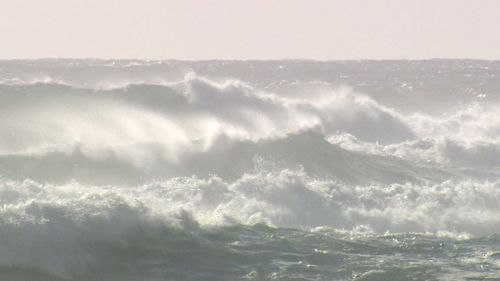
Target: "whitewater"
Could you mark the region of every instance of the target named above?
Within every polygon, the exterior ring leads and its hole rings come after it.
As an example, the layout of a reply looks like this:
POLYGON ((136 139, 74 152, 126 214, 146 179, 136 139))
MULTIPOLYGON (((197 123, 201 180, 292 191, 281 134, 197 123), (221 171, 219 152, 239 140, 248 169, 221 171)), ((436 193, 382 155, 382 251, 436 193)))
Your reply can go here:
POLYGON ((0 60, 0 280, 69 281, 251 280, 500 280, 500 61, 469 60, 381 61, 174 61, 42 59, 44 60, 0 60))

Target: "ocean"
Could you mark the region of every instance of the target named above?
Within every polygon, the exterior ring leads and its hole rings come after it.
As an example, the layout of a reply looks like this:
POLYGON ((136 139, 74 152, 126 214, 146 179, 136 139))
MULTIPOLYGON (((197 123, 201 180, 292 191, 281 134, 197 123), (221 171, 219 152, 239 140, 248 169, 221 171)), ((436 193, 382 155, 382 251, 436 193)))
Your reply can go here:
POLYGON ((500 280, 500 61, 462 60, 313 61, 301 60, 263 61, 163 61, 75 59, 0 60, 0 280, 13 281, 296 280, 417 281, 500 280))

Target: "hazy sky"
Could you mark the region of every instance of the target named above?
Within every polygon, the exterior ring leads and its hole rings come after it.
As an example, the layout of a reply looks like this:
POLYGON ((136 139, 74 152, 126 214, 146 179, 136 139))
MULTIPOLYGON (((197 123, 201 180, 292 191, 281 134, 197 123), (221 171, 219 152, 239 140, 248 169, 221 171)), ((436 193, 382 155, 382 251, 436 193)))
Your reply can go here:
POLYGON ((148 59, 170 58, 185 59, 271 59, 288 58, 327 59, 444 58, 469 58, 500 59, 500 0, 317 0, 176 0, 0 0, 0 59, 19 58, 63 57, 137 58, 148 59))

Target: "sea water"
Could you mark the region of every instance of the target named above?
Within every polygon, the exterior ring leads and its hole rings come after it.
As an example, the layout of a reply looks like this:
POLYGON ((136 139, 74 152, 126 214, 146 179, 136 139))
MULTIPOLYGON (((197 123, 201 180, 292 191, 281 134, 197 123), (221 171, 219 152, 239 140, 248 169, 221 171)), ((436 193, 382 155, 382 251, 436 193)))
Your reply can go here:
POLYGON ((154 281, 173 280, 500 280, 500 62, 465 60, 394 61, 169 61, 48 59, 0 61, 0 280, 154 281))

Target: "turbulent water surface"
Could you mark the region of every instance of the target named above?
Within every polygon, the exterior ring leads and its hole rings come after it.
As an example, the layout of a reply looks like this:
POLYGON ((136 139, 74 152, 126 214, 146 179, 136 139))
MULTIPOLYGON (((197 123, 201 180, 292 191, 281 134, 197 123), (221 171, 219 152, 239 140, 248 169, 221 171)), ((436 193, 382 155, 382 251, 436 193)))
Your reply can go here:
POLYGON ((34 61, 0 61, 0 280, 99 281, 230 280, 500 280, 500 62, 464 60, 315 62, 309 61, 213 61, 193 62, 171 61, 38 60, 34 61))

